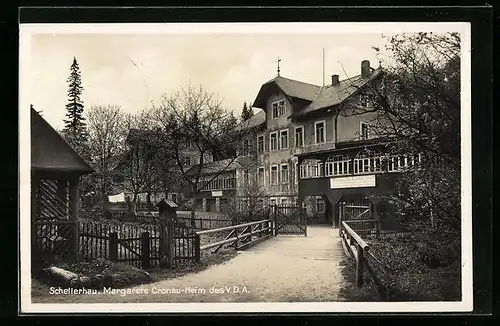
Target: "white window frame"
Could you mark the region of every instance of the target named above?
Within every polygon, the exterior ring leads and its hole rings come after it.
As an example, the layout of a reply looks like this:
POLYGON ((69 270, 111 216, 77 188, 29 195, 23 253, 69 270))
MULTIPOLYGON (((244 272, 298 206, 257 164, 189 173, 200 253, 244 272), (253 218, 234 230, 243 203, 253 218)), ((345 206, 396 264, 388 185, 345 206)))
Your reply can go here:
POLYGON ((270 132, 269 141, 269 148, 270 152, 279 150, 279 135, 278 131, 272 131, 274 132, 270 132), (273 135, 275 135, 276 143, 276 147, 274 150, 272 144, 273 135))
POLYGON ((316 196, 316 211, 319 212, 323 212, 324 214, 326 207, 326 203, 323 197, 322 196, 318 196, 317 198, 316 196), (323 209, 320 209, 321 208, 323 209))
POLYGON ((270 185, 278 185, 279 183, 279 178, 280 168, 279 170, 278 165, 271 165, 270 168, 270 185), (276 180, 273 180, 273 176, 272 171, 273 173, 273 168, 276 168, 276 180))
POLYGON ((265 151, 265 134, 262 134, 257 136, 257 153, 264 153, 265 151), (260 151, 259 146, 259 139, 262 138, 262 151, 260 151))
POLYGON ((336 156, 329 157, 325 162, 325 176, 329 177, 334 176, 345 175, 349 175, 350 173, 350 161, 351 161, 349 157, 342 155, 334 155, 336 156))
POLYGON ((191 164, 191 157, 189 156, 185 156, 184 159, 184 166, 190 166, 191 164))
POLYGON ((250 146, 251 148, 251 143, 250 139, 246 138, 244 139, 243 140, 243 151, 242 156, 249 156, 251 152, 250 146))
POLYGON ((314 140, 316 145, 318 144, 322 144, 326 143, 326 120, 319 120, 321 121, 316 121, 314 124, 314 140), (322 142, 318 142, 317 131, 317 125, 323 123, 323 140, 322 142))
POLYGON ((296 147, 303 147, 304 145, 305 138, 304 131, 304 126, 302 125, 300 126, 295 126, 294 131, 294 146, 296 147), (302 130, 301 135, 301 145, 299 146, 297 144, 297 129, 301 129, 302 130))
POLYGON ((284 99, 279 99, 281 100, 274 101, 271 103, 272 117, 274 119, 278 118, 285 115, 286 113, 286 100, 284 99), (274 110, 274 105, 277 104, 277 114, 275 117, 274 110), (280 103, 283 102, 283 106, 280 106, 280 103))
POLYGON ((282 184, 288 184, 289 182, 290 171, 289 170, 289 164, 287 163, 282 163, 281 165, 280 163, 279 175, 280 173, 279 182, 282 184), (286 166, 286 180, 283 180, 283 167, 286 166))
POLYGON ((257 176, 259 184, 259 185, 264 186, 265 186, 265 168, 262 166, 258 168, 257 176), (260 172, 262 172, 262 179, 259 177, 261 176, 260 172))
POLYGON ((294 174, 295 180, 294 180, 296 185, 297 183, 298 185, 299 179, 299 174, 300 174, 298 162, 295 162, 295 169, 294 174))
POLYGON ((243 172, 243 179, 245 186, 247 186, 248 187, 250 183, 250 173, 248 169, 244 169, 243 172))
POLYGON ((288 149, 289 147, 289 140, 288 129, 284 129, 279 131, 279 149, 288 149), (283 146, 282 139, 282 134, 283 134, 286 133, 286 147, 283 146))
POLYGON ((369 139, 369 133, 370 135, 369 129, 369 125, 368 123, 364 121, 360 121, 360 127, 359 131, 360 133, 360 138, 363 139, 369 139), (366 138, 364 137, 363 132, 363 125, 366 125, 366 138))

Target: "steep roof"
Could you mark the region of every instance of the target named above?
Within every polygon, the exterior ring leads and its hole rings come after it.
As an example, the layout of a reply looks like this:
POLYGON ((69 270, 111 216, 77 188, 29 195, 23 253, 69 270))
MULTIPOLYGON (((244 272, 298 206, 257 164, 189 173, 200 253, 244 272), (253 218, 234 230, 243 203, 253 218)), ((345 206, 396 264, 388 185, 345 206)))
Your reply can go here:
POLYGON ((321 109, 333 106, 339 105, 365 85, 379 75, 381 71, 380 69, 376 69, 367 77, 363 77, 360 75, 341 81, 335 86, 330 85, 321 87, 318 94, 311 103, 300 111, 297 115, 303 115, 321 109))
POLYGON ((236 130, 239 130, 248 128, 252 128, 260 125, 266 122, 266 114, 264 110, 260 110, 259 112, 255 114, 247 120, 242 122, 236 126, 236 130))
MULTIPOLYGON (((237 160, 231 158, 225 159, 202 164, 202 174, 208 174, 217 173, 223 170, 226 171, 231 171, 236 169, 238 164, 237 160)), ((199 165, 195 165, 189 169, 186 173, 188 175, 193 175, 198 172, 200 167, 199 165)))
POLYGON ((80 174, 86 174, 94 171, 92 167, 63 139, 61 135, 46 122, 39 113, 31 108, 31 168, 35 170, 42 170, 52 172, 74 172, 80 174))
POLYGON ((299 112, 295 114, 302 115, 321 109, 341 104, 344 101, 356 92, 361 87, 365 85, 380 74, 382 68, 372 69, 370 76, 364 77, 360 75, 347 79, 341 81, 336 85, 319 86, 294 80, 279 76, 276 77, 262 85, 256 98, 253 104, 255 107, 265 108, 266 101, 269 93, 273 87, 277 87, 283 91, 287 96, 304 100, 310 103, 299 112))
POLYGON ((317 95, 321 87, 321 86, 311 84, 287 78, 281 76, 277 76, 269 81, 262 85, 256 98, 254 102, 253 101, 253 106, 261 108, 265 108, 265 104, 267 99, 267 93, 270 88, 274 86, 278 87, 286 94, 291 97, 300 98, 306 100, 313 101, 317 95))
MULTIPOLYGON (((240 156, 242 157, 224 159, 203 164, 202 170, 202 174, 205 175, 217 173, 221 172, 222 173, 226 172, 233 171, 241 167, 244 167, 252 163, 252 159, 250 157, 246 157, 240 156)), ((186 173, 188 175, 193 175, 199 171, 199 164, 190 168, 186 173)))

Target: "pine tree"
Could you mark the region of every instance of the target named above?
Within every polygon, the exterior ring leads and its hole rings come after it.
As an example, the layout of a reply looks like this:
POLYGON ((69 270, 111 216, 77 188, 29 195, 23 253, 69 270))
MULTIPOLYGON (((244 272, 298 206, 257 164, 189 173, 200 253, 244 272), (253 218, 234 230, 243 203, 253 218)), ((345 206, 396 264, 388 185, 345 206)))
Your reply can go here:
POLYGON ((66 118, 64 121, 65 125, 63 133, 68 142, 82 155, 86 157, 86 153, 85 149, 87 144, 88 136, 87 128, 84 115, 83 117, 84 106, 81 97, 83 89, 81 82, 81 75, 78 63, 75 56, 70 69, 70 74, 67 80, 69 86, 67 94, 68 96, 68 102, 66 105, 66 118))
POLYGON ((242 121, 246 121, 247 120, 251 117, 253 116, 253 112, 250 104, 250 106, 247 105, 246 100, 243 105, 243 108, 241 116, 242 121))

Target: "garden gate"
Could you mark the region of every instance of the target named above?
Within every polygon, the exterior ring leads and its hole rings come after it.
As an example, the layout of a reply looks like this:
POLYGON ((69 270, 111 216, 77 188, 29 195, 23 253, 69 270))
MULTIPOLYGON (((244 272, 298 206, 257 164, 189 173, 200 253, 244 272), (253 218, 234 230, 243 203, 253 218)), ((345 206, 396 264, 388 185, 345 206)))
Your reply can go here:
POLYGON ((273 219, 274 229, 274 235, 276 236, 280 234, 287 235, 302 235, 307 236, 307 221, 304 207, 298 206, 275 206, 274 209, 273 219))

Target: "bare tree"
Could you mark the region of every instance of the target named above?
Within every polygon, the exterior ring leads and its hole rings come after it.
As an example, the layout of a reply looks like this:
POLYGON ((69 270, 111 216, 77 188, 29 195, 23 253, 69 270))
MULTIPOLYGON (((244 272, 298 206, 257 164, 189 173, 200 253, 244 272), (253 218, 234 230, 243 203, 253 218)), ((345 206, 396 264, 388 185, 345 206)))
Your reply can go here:
POLYGON ((113 105, 108 105, 104 106, 92 106, 88 112, 87 117, 87 122, 89 134, 89 145, 92 165, 96 171, 93 176, 94 185, 98 190, 100 199, 103 204, 107 203, 107 197, 113 185, 113 178, 115 174, 115 168, 124 150, 125 131, 124 130, 124 116, 119 106, 113 105))
POLYGON ((236 196, 233 200, 230 210, 234 223, 237 223, 266 218, 269 206, 269 198, 271 194, 268 188, 264 186, 263 179, 259 181, 259 176, 257 170, 257 165, 254 160, 249 159, 244 161, 239 169, 239 178, 237 178, 237 186, 238 190, 236 196))
POLYGON ((121 162, 120 166, 124 179, 124 188, 132 194, 131 204, 130 210, 134 215, 136 211, 136 206, 139 194, 147 190, 150 196, 155 181, 157 168, 156 159, 158 154, 155 145, 151 140, 155 138, 155 134, 151 131, 152 125, 151 113, 147 110, 143 110, 136 114, 126 114, 124 120, 124 125, 127 132, 126 143, 126 150, 121 162))
POLYGON ((392 149, 395 153, 410 156, 421 155, 422 159, 419 169, 402 175, 400 182, 401 195, 397 197, 397 201, 407 216, 421 216, 422 220, 429 221, 429 215, 434 225, 437 220, 448 229, 459 230, 460 226, 460 87, 460 36, 456 33, 437 34, 429 33, 412 33, 392 36, 387 38, 388 42, 385 51, 375 48, 383 58, 383 68, 375 73, 372 81, 362 88, 353 80, 352 85, 359 88, 359 96, 344 104, 341 114, 349 116, 362 114, 369 117, 370 133, 396 141, 392 149), (368 107, 359 100, 361 98, 369 103, 368 107))
MULTIPOLYGON (((205 165, 210 162, 215 148, 230 147, 236 149, 241 146, 244 130, 235 128, 237 122, 233 114, 222 107, 222 101, 201 86, 197 88, 189 86, 169 96, 164 95, 160 103, 153 107, 155 118, 159 123, 159 127, 164 137, 156 139, 167 152, 172 154, 175 161, 181 177, 188 186, 190 195, 195 203, 200 190, 203 190, 203 186, 216 178, 222 173, 227 170, 237 157, 236 150, 234 156, 230 160, 211 175, 212 179, 207 182, 201 183, 205 165), (196 151, 198 160, 194 166, 187 165, 184 159, 187 144, 196 151)), ((191 217, 194 224, 195 212, 195 204, 191 210, 191 217)))

